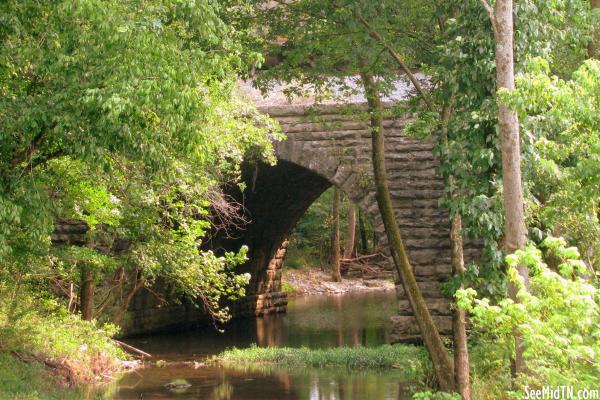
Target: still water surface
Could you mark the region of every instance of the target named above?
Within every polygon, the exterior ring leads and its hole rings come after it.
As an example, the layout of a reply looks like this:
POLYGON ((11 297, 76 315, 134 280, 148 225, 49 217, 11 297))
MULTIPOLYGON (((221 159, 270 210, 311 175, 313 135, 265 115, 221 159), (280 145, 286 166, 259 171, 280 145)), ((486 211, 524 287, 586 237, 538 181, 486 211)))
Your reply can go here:
POLYGON ((211 329, 157 335, 129 340, 131 344, 152 354, 154 360, 164 360, 169 363, 164 367, 149 366, 125 375, 118 384, 115 399, 200 399, 221 400, 298 399, 323 400, 346 399, 403 399, 403 388, 393 372, 348 372, 344 368, 330 369, 317 369, 305 368, 288 370, 272 367, 227 368, 216 366, 194 368, 192 361, 201 361, 230 347, 244 348, 254 344, 259 346, 323 348, 341 346, 376 346, 387 342, 389 331, 388 320, 395 312, 395 297, 393 292, 302 297, 289 300, 288 313, 253 319, 236 320, 227 325, 223 334, 211 329), (175 379, 186 379, 192 386, 178 394, 168 389, 164 386, 175 379))

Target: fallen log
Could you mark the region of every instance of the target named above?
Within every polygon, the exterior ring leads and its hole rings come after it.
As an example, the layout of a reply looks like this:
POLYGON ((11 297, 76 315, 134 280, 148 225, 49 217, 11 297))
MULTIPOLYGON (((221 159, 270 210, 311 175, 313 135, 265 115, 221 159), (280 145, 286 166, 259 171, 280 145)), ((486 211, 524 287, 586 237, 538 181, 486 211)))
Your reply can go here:
POLYGON ((130 351, 143 357, 152 358, 152 355, 139 349, 135 347, 115 339, 113 339, 114 342, 125 349, 130 351))
POLYGON ((359 261, 373 258, 378 257, 383 257, 385 256, 381 253, 374 253, 376 254, 371 254, 359 256, 352 258, 344 258, 340 259, 340 262, 355 262, 359 261))

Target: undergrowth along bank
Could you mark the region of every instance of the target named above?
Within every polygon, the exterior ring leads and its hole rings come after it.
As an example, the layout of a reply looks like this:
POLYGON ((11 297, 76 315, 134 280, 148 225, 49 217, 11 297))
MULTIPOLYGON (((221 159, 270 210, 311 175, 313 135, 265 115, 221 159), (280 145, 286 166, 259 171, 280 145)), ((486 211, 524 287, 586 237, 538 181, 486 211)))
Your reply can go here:
POLYGON ((110 399, 114 385, 68 387, 64 385, 64 381, 41 363, 36 361, 23 361, 7 351, 0 351, 0 399, 23 400, 71 400, 94 399, 110 399))
POLYGON ((13 295, 15 289, 0 282, 0 399, 83 399, 96 398, 106 391, 106 384, 112 381, 123 367, 123 361, 129 358, 112 338, 118 331, 117 326, 82 320, 78 315, 70 313, 64 305, 57 301, 39 296, 26 289, 21 289, 18 297, 13 295))

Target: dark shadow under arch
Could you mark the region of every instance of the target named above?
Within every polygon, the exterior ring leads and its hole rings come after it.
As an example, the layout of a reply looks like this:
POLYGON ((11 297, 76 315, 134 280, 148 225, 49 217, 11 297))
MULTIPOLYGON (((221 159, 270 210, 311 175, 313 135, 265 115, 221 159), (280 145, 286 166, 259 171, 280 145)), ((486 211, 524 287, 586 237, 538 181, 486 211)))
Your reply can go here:
MULTIPOLYGON (((219 237, 212 243, 221 249, 234 251, 244 244, 249 247, 248 260, 240 271, 251 273, 251 281, 247 291, 249 296, 281 292, 281 268, 287 245, 286 241, 301 217, 315 200, 334 183, 314 171, 290 161, 280 160, 273 166, 262 163, 246 163, 242 169, 242 177, 246 187, 243 191, 236 189, 231 195, 244 206, 244 211, 248 224, 237 231, 230 234, 228 238, 219 237)), ((353 187, 341 185, 341 189, 354 201, 364 199, 360 193, 347 193, 353 187)), ((339 172, 343 165, 332 170, 332 179, 339 176, 339 172)), ((351 181, 352 172, 343 171, 347 176, 345 182, 351 181)), ((359 205, 362 211, 370 215, 374 210, 365 209, 359 205)))

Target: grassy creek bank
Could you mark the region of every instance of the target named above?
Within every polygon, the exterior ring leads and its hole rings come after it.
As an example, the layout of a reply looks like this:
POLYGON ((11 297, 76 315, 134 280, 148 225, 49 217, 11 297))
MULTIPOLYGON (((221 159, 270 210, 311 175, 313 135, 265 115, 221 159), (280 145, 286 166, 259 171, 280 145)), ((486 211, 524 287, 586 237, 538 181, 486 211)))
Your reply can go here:
POLYGON ((106 390, 105 385, 85 386, 80 383, 72 382, 66 365, 57 363, 52 365, 41 360, 23 356, 19 357, 9 351, 0 351, 0 399, 23 400, 38 400, 87 399, 102 398, 106 390))
MULTIPOLYGON (((130 371, 139 367, 141 363, 137 361, 115 360, 106 359, 93 364, 74 366, 73 360, 65 357, 59 359, 55 358, 27 355, 4 350, 0 350, 0 400, 54 400, 71 399, 75 400, 84 399, 109 399, 117 380, 123 372, 130 371), (103 364, 102 370, 98 370, 99 364, 103 364)), ((101 354, 97 358, 104 358, 101 354)))
POLYGON ((360 346, 319 349, 280 347, 282 348, 265 348, 254 346, 244 349, 235 348, 224 351, 212 360, 229 367, 244 366, 255 364, 268 364, 283 368, 307 367, 314 368, 343 368, 350 371, 396 369, 399 380, 412 381, 424 384, 431 382, 433 376, 430 361, 424 348, 419 346, 395 344, 397 345, 384 345, 376 347, 366 347, 360 346))
POLYGON ((20 360, 12 354, 6 351, 0 351, 0 399, 74 399, 81 398, 81 391, 67 387, 63 381, 49 369, 39 362, 27 362, 20 360))
POLYGON ((33 296, 28 296, 25 301, 10 302, 11 297, 0 298, 0 399, 90 399, 102 397, 122 371, 138 367, 139 363, 132 361, 118 342, 113 339, 118 330, 114 325, 101 325, 94 321, 85 321, 55 303, 41 301, 33 296))
MULTIPOLYGON (((233 348, 222 352, 209 361, 231 369, 271 371, 301 370, 308 371, 315 370, 354 374, 368 372, 385 375, 389 379, 393 379, 401 383, 410 399, 419 400, 460 400, 460 396, 455 393, 437 392, 435 376, 427 351, 421 346, 405 344, 396 344, 367 347, 360 346, 319 349, 281 347, 277 348, 264 348, 253 346, 243 349, 233 348)), ((506 394, 510 385, 510 377, 502 372, 509 360, 494 353, 490 360, 491 353, 483 346, 477 345, 472 348, 472 381, 473 399, 482 400, 494 400, 506 398, 506 394)))

